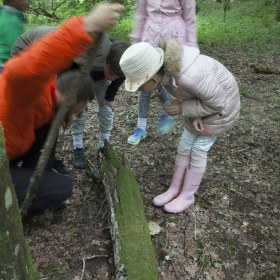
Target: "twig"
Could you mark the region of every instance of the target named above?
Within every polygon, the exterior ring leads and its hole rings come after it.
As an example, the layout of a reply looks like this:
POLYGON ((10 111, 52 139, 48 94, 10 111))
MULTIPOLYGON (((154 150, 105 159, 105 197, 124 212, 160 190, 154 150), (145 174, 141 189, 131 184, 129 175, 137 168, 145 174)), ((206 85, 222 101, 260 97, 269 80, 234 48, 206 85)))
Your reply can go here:
POLYGON ((178 274, 177 269, 176 269, 172 259, 170 259, 172 267, 175 273, 175 276, 177 280, 180 280, 180 278, 178 274))
POLYGON ((85 261, 88 260, 95 258, 106 257, 108 257, 108 255, 93 255, 93 256, 85 258, 83 258, 83 268, 82 272, 81 279, 82 280, 83 278, 85 267, 85 261))
POLYGON ((194 208, 193 211, 194 214, 193 214, 195 222, 195 233, 194 231, 195 237, 195 241, 196 239, 196 216, 194 208))
POLYGON ((122 157, 123 162, 125 167, 129 170, 130 170, 130 165, 129 160, 127 154, 125 150, 123 150, 122 157))
POLYGON ((60 109, 56 115, 53 123, 48 134, 46 142, 44 144, 43 150, 38 161, 36 166, 35 171, 30 181, 25 199, 20 209, 20 213, 22 217, 26 214, 29 207, 37 193, 38 184, 41 178, 48 160, 49 158, 57 137, 59 127, 62 122, 70 110, 74 103, 76 94, 82 86, 83 82, 83 78, 90 73, 91 69, 91 63, 94 57, 97 52, 97 48, 102 37, 102 35, 98 35, 93 45, 91 45, 85 55, 85 60, 86 62, 72 88, 66 100, 62 105, 60 109))
POLYGON ((202 255, 203 256, 202 265, 202 266, 198 275, 196 279, 197 280, 199 279, 197 278, 199 278, 204 267, 205 252, 205 250, 211 243, 212 242, 209 243, 204 247, 202 255))

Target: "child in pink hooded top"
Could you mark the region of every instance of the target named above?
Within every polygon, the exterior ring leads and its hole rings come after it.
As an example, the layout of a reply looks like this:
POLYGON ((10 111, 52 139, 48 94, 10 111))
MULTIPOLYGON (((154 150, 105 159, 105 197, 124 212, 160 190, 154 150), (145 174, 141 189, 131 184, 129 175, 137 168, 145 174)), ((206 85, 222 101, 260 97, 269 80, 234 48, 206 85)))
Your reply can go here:
MULTIPOLYGON (((174 39, 181 45, 185 45, 198 48, 197 40, 196 23, 195 0, 138 0, 138 7, 135 18, 136 24, 130 37, 132 38, 132 43, 146 42, 150 44, 154 47, 157 46, 160 41, 167 38, 174 39)), ((145 138, 147 134, 146 129, 148 113, 151 95, 147 92, 139 91, 138 100, 138 126, 133 135, 128 138, 128 143, 133 144, 138 144, 142 138, 145 138)), ((163 120, 161 120, 159 130, 166 134, 171 127, 171 118, 167 115, 165 115, 163 120)), ((163 86, 161 93, 157 95, 163 104, 172 98, 163 86)))

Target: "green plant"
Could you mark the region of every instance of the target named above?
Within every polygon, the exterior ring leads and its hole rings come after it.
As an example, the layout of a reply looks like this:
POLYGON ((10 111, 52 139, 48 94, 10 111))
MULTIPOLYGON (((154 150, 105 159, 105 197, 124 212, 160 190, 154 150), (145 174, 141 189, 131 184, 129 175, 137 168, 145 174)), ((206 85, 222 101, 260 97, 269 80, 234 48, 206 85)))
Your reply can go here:
POLYGON ((248 98, 252 97, 256 94, 251 92, 246 88, 247 87, 242 86, 240 88, 240 95, 248 98))
POLYGON ((243 107, 241 107, 240 110, 240 112, 242 115, 250 113, 243 107))
POLYGON ((231 9, 227 11, 226 17, 223 21, 223 7, 224 3, 214 3, 211 1, 204 1, 199 4, 200 8, 200 11, 197 16, 198 39, 200 45, 212 48, 214 44, 231 50, 237 50, 245 46, 249 48, 255 56, 270 56, 271 53, 276 55, 279 51, 279 45, 280 31, 279 24, 275 23, 275 8, 271 9, 271 5, 263 6, 263 0, 255 0, 253 5, 251 1, 235 1, 231 3, 231 9))
POLYGON ((207 255, 203 254, 200 256, 200 260, 201 262, 202 260, 203 266, 207 266, 210 262, 210 260, 205 256, 207 255))
POLYGON ((275 115, 271 116, 271 119, 274 121, 279 121, 280 119, 280 115, 274 114, 275 115))
POLYGON ((73 227, 71 230, 71 236, 76 236, 77 234, 77 230, 76 232, 77 228, 73 227))

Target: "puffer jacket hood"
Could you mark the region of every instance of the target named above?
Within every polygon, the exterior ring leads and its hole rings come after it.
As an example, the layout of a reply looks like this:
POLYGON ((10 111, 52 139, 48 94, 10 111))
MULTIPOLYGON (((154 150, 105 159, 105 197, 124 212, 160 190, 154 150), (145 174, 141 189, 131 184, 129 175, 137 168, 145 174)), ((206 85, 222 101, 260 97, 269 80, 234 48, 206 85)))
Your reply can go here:
POLYGON ((181 46, 175 41, 166 40, 164 50, 172 49, 172 54, 173 55, 165 54, 164 63, 166 73, 162 83, 172 96, 182 101, 182 114, 184 118, 183 123, 185 128, 191 132, 198 135, 205 135, 205 133, 195 131, 191 122, 193 117, 201 117, 205 130, 216 136, 229 131, 237 121, 239 117, 240 105, 240 97, 238 87, 235 79, 224 65, 212 58, 200 54, 197 48, 185 46, 181 46), (181 64, 177 59, 181 56, 181 64), (172 61, 172 55, 175 57, 174 61, 172 61))

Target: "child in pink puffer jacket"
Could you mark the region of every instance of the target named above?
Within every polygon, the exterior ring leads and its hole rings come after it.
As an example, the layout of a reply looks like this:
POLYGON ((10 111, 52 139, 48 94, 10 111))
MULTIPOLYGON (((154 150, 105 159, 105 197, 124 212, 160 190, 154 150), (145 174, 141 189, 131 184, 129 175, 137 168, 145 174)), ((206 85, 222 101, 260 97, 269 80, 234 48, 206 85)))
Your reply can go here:
MULTIPOLYGON (((169 38, 174 39, 181 45, 185 45, 198 48, 197 40, 196 25, 195 0, 138 0, 138 7, 135 18, 136 24, 130 37, 132 38, 132 43, 147 42, 154 47, 164 38, 169 38)), ((135 145, 139 143, 141 139, 145 138, 147 134, 146 130, 148 113, 151 95, 148 93, 143 91, 139 91, 138 98, 138 125, 133 135, 128 138, 128 143, 135 145)), ((157 131, 161 134, 169 132, 175 124, 173 120, 167 114, 162 117, 157 131)), ((172 98, 163 86, 161 93, 157 95, 163 104, 172 98)))
POLYGON ((235 125, 239 118, 240 104, 240 99, 238 86, 234 77, 224 65, 212 58, 201 54, 197 48, 178 44, 175 40, 168 39, 160 42, 157 48, 153 48, 149 43, 141 42, 133 45, 125 51, 120 61, 121 68, 126 77, 125 86, 126 90, 132 92, 138 90, 152 92, 157 88, 163 86, 178 100, 174 100, 175 105, 169 107, 164 110, 171 116, 182 115, 184 131, 179 145, 171 184, 168 190, 153 199, 153 203, 158 206, 163 206, 167 212, 178 213, 192 206, 195 200, 194 195, 200 185, 207 163, 207 154, 219 135, 227 132, 235 125))

